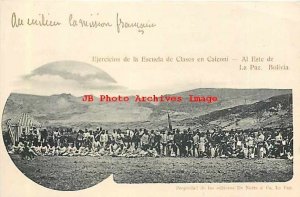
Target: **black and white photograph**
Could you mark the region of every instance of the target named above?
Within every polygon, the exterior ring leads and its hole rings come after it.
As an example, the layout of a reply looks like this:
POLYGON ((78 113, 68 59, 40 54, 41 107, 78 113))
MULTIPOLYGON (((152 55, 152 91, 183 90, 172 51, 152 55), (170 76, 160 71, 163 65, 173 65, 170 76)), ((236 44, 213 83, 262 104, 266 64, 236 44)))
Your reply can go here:
MULTIPOLYGON (((87 95, 77 96, 65 92, 53 95, 36 95, 13 92, 9 97, 5 105, 2 122, 3 137, 8 153, 15 164, 28 178, 41 185, 55 190, 77 190, 90 187, 100 182, 112 174, 115 182, 130 184, 153 183, 220 183, 243 182, 286 182, 293 178, 293 102, 291 89, 243 89, 200 88, 170 94, 145 96, 141 95, 116 96, 108 95, 87 95)), ((37 79, 46 82, 57 76, 71 84, 70 81, 74 82, 74 87, 92 88, 97 85, 91 81, 99 81, 100 85, 109 89, 127 89, 121 86, 107 73, 91 65, 75 61, 52 62, 42 66, 23 78, 24 83, 33 83, 35 88, 39 86, 37 79), (85 76, 77 67, 84 66, 85 76)))
POLYGON ((0 197, 80 197, 84 196, 93 197, 105 196, 114 197, 151 197, 155 196, 172 197, 184 196, 193 197, 232 197, 247 196, 298 197, 300 192, 299 181, 299 163, 300 89, 300 2, 230 1, 137 1, 61 0, 57 1, 45 0, 1 0, 0 5, 0 119, 1 123, 0 150, 0 197))

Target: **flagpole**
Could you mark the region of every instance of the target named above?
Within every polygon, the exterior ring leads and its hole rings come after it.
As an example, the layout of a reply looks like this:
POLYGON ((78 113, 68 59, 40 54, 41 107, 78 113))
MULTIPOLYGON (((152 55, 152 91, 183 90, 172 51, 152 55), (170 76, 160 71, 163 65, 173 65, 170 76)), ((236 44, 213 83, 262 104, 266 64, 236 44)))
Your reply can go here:
POLYGON ((170 116, 168 111, 168 121, 169 127, 169 131, 172 131, 172 126, 170 116))

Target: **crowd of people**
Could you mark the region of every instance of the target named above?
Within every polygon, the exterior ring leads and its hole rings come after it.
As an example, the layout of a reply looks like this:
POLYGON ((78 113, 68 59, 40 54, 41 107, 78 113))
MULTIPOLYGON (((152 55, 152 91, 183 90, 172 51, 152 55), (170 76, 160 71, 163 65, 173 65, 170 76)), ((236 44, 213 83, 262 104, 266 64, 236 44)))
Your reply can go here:
POLYGON ((31 159, 37 156, 99 156, 108 155, 116 157, 127 157, 131 158, 148 156, 153 157, 191 157, 204 158, 202 157, 214 158, 218 157, 223 158, 245 158, 249 159, 260 158, 282 158, 293 159, 293 128, 246 130, 235 130, 225 131, 213 129, 214 130, 200 131, 199 129, 193 130, 189 128, 181 130, 177 129, 154 130, 140 129, 127 129, 123 130, 119 129, 115 129, 111 132, 101 128, 94 130, 80 130, 76 131, 70 128, 64 129, 55 128, 41 129, 33 128, 28 132, 23 131, 17 143, 13 145, 7 142, 7 148, 10 154, 21 154, 22 158, 31 159))

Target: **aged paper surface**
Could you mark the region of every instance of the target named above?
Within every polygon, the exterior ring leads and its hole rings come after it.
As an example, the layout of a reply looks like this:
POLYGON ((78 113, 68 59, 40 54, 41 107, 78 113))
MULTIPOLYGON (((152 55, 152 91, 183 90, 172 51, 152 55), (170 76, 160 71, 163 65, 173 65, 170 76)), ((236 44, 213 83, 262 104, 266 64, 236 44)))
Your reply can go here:
MULTIPOLYGON (((220 127, 223 131, 257 129, 272 130, 291 129, 295 140, 291 159, 266 158, 260 159, 212 158, 148 158, 144 161, 139 158, 123 158, 107 157, 112 170, 107 176, 100 181, 96 178, 109 170, 100 168, 102 157, 83 156, 87 159, 75 157, 39 156, 30 161, 21 159, 8 153, 2 137, 0 144, 0 196, 140 196, 172 196, 177 195, 204 196, 270 196, 299 196, 299 135, 297 131, 299 127, 300 41, 300 4, 296 2, 225 2, 131 2, 59 1, 0 1, 0 101, 2 132, 7 131, 6 123, 7 117, 18 116, 14 112, 28 113, 45 126, 61 126, 79 129, 82 123, 90 123, 80 128, 96 128, 95 124, 102 125, 111 132, 114 127, 125 129, 136 124, 142 124, 147 128, 153 123, 148 121, 150 117, 155 117, 153 125, 160 129, 168 126, 168 120, 172 120, 173 127, 188 127, 212 130, 220 127), (237 106, 247 106, 238 113, 247 115, 239 117, 235 114, 227 111, 236 123, 221 128, 223 116, 213 122, 216 128, 192 126, 200 116, 223 109, 217 105, 209 104, 197 111, 193 107, 180 110, 165 108, 158 115, 150 110, 157 109, 158 103, 140 108, 135 105, 128 105, 119 100, 110 108, 102 107, 103 113, 99 112, 97 106, 91 111, 71 105, 64 100, 74 96, 80 98, 84 95, 135 96, 145 96, 173 94, 199 89, 210 88, 205 96, 217 96, 218 102, 222 102, 226 93, 228 99, 233 93, 238 95, 229 103, 224 104, 225 108, 232 110, 237 106), (253 110, 256 106, 265 107, 259 102, 276 102, 275 108, 270 107, 261 114, 255 114, 256 119, 252 120, 247 110, 253 110), (19 95, 45 95, 36 100, 31 99, 24 100, 19 95), (48 160, 57 161, 58 166, 47 166, 48 160), (50 171, 67 173, 68 179, 50 171), (51 103, 54 94, 60 98, 56 103, 51 103), (70 169, 63 159, 71 163, 76 170, 70 169), (190 160, 192 161, 185 163, 177 169, 177 163, 190 160), (39 106, 40 113, 36 115, 35 106, 39 106), (201 173, 202 179, 191 172, 201 173), (37 177, 33 182, 27 176, 37 177), (19 171, 14 162, 22 167, 19 171), (252 88, 255 92, 247 95, 252 88), (78 176, 83 178, 76 183, 78 176), (283 98, 279 95, 291 95, 283 98), (87 162, 82 167, 80 162, 87 162), (59 191, 55 189, 76 191, 59 191), (238 91, 246 89, 244 93, 238 91), (161 167, 166 170, 155 169, 161 167)), ((25 116, 25 120, 32 120, 25 116)))

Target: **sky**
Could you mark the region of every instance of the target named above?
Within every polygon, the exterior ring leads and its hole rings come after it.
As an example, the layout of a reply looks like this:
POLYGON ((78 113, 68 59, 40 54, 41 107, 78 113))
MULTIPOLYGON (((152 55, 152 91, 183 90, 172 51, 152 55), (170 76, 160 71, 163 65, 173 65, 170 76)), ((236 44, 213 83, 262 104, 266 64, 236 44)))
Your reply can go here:
POLYGON ((100 69, 92 65, 86 63, 75 61, 58 61, 43 65, 33 70, 30 74, 24 75, 16 82, 17 92, 34 94, 43 95, 48 95, 66 93, 70 93, 77 96, 85 94, 96 94, 102 91, 105 92, 114 92, 123 91, 128 88, 118 84, 116 80, 112 78, 109 74, 100 69))

